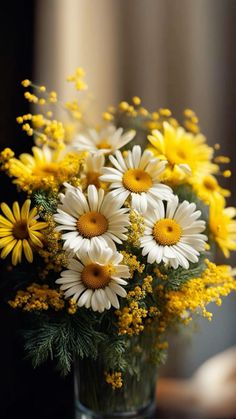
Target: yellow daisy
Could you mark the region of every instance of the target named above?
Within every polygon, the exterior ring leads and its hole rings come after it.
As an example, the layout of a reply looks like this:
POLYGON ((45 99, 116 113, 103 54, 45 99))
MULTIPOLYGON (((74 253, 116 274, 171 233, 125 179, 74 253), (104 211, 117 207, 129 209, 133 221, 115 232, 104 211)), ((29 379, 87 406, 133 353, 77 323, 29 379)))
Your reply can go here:
POLYGON ((22 250, 27 260, 30 264, 33 260, 33 255, 32 248, 37 247, 43 247, 42 241, 43 235, 39 230, 44 229, 47 225, 47 223, 37 221, 37 212, 36 208, 30 209, 31 200, 27 199, 20 210, 19 203, 14 201, 12 211, 6 203, 1 203, 1 209, 5 216, 0 215, 0 249, 2 249, 0 257, 4 260, 11 251, 12 253, 12 264, 15 265, 19 262, 21 262, 22 256, 22 250))
POLYGON ((190 179, 190 182, 193 187, 193 189, 199 197, 201 199, 207 204, 209 204, 214 200, 220 197, 229 197, 231 194, 229 190, 222 188, 219 184, 217 180, 214 176, 210 174, 202 177, 194 177, 190 179))
POLYGON ((209 221, 209 226, 214 239, 227 259, 230 255, 230 250, 236 250, 236 220, 232 220, 236 215, 236 208, 232 207, 224 208, 224 199, 221 197, 212 202, 210 206, 209 221))
POLYGON ((64 150, 53 150, 46 146, 41 148, 34 146, 32 150, 33 155, 26 153, 20 154, 19 159, 15 158, 10 159, 9 164, 9 174, 17 179, 13 181, 23 190, 29 192, 33 190, 42 188, 45 189, 51 188, 56 190, 62 183, 70 181, 74 176, 78 175, 80 165, 84 157, 84 153, 74 153, 70 152, 68 153, 64 150))
POLYGON ((169 164, 167 168, 171 172, 169 174, 171 179, 172 172, 175 172, 175 179, 176 177, 176 169, 178 169, 179 175, 179 179, 182 180, 187 175, 201 175, 199 174, 205 175, 218 172, 218 166, 212 163, 211 160, 213 156, 213 148, 212 148, 205 144, 205 137, 201 134, 193 135, 192 133, 186 132, 183 127, 174 127, 165 121, 163 124, 163 133, 157 130, 153 130, 151 135, 147 137, 153 147, 151 148, 155 155, 163 159, 168 161, 169 164))

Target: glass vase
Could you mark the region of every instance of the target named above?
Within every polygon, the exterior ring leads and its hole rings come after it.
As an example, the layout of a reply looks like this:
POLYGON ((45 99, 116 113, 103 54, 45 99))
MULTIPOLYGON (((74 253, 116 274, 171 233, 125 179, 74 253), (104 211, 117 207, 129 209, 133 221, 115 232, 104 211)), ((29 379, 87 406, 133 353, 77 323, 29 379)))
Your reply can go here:
POLYGON ((121 374, 123 383, 122 387, 113 389, 111 385, 107 383, 105 378, 106 366, 101 357, 95 360, 89 358, 75 361, 75 401, 76 419, 117 419, 122 418, 151 419, 155 419, 155 394, 157 375, 157 367, 153 360, 153 335, 148 333, 133 337, 128 340, 128 354, 129 364, 127 370, 121 374))

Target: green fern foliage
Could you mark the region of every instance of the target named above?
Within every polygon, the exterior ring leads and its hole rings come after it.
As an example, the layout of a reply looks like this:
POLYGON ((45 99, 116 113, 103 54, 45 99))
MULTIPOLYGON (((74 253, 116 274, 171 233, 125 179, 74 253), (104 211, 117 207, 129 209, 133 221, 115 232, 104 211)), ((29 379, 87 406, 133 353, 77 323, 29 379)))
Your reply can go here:
POLYGON ((58 202, 57 198, 51 193, 46 192, 48 191, 43 190, 39 190, 35 192, 32 194, 33 204, 39 209, 39 213, 42 217, 46 214, 51 214, 55 213, 57 208, 58 202))
POLYGON ((105 338, 104 334, 95 330, 92 319, 88 315, 84 315, 83 310, 81 310, 79 315, 63 315, 65 316, 52 319, 47 316, 38 316, 34 319, 33 328, 24 332, 25 348, 27 355, 31 360, 34 368, 45 362, 48 358, 54 360, 58 369, 62 375, 66 375, 71 369, 72 363, 75 357, 83 358, 86 357, 97 358, 99 345, 105 338))

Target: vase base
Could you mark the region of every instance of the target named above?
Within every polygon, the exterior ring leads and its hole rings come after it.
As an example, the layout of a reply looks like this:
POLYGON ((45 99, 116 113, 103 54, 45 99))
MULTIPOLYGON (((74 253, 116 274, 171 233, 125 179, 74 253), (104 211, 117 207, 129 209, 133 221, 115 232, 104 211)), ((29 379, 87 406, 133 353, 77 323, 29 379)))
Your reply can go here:
POLYGON ((75 413, 76 411, 75 419, 130 419, 155 419, 155 415, 156 405, 153 403, 147 406, 132 412, 127 412, 105 413, 97 413, 90 410, 85 407, 77 401, 75 405, 75 413))

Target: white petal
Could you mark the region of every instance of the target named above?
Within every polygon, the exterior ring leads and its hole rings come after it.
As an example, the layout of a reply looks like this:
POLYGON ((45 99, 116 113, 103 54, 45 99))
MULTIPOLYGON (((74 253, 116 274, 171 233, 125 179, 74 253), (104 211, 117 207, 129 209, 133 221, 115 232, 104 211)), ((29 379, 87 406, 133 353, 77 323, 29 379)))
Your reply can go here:
POLYGON ((107 286, 104 291, 105 291, 106 294, 108 299, 109 299, 113 307, 117 308, 118 310, 119 306, 120 308, 119 301, 115 292, 113 292, 113 290, 108 287, 110 286, 107 286))
POLYGON ((97 210, 98 202, 98 193, 96 187, 93 185, 89 185, 88 188, 87 192, 88 194, 88 198, 89 206, 91 211, 95 211, 97 210))
POLYGON ((90 303, 93 292, 91 289, 87 289, 80 297, 78 301, 78 306, 81 307, 85 305, 86 305, 87 309, 90 305, 90 303))

